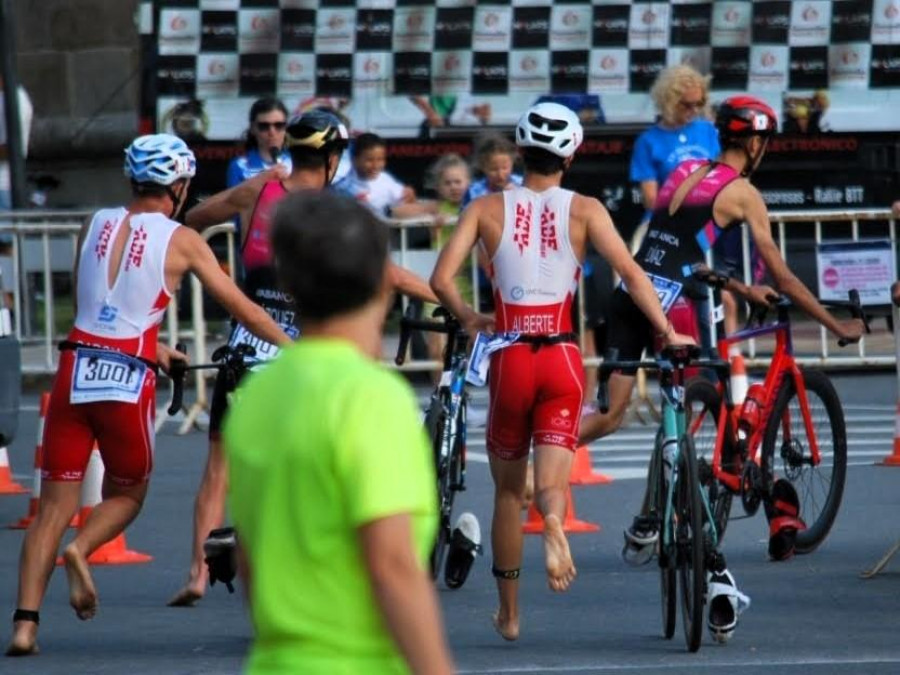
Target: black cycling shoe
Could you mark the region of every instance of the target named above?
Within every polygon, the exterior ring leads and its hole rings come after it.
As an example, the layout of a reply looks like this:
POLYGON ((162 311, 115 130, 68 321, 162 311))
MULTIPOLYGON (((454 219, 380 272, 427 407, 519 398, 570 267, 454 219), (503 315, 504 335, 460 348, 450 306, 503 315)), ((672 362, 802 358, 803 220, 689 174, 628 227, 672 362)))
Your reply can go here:
POLYGON ((652 559, 656 551, 659 533, 656 519, 648 516, 636 516, 630 528, 624 531, 625 544, 622 551, 623 560, 630 565, 639 566, 646 564, 652 559))

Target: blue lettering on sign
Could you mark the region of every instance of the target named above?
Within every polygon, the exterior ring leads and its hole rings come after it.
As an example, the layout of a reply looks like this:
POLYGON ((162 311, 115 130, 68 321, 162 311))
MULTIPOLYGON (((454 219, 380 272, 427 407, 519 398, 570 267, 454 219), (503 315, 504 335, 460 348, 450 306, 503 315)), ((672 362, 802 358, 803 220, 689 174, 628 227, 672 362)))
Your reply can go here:
POLYGON ((108 323, 114 321, 117 315, 118 309, 115 307, 108 305, 104 305, 101 309, 98 317, 98 321, 108 323))

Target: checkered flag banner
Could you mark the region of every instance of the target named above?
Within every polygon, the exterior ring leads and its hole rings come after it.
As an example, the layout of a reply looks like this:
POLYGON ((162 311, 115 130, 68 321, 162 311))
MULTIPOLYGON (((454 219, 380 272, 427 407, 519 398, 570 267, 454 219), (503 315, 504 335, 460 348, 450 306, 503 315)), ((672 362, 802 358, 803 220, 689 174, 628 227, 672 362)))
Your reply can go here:
POLYGON ((900 0, 717 1, 625 2, 542 1, 406 0, 158 0, 144 3, 145 31, 152 39, 154 89, 159 96, 210 98, 270 94, 350 97, 374 91, 397 95, 505 94, 509 92, 612 94, 646 92, 660 70, 674 63, 689 63, 712 76, 713 90, 774 90, 830 88, 900 88, 900 0))

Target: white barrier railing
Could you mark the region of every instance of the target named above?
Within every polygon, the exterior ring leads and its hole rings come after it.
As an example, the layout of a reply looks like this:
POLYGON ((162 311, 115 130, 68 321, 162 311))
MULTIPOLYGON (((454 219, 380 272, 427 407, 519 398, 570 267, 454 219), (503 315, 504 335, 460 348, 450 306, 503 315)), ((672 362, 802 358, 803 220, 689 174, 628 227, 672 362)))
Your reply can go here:
MULTIPOLYGON (((53 373, 57 364, 56 343, 68 328, 55 326, 55 301, 52 273, 69 270, 70 277, 78 232, 89 211, 19 211, 0 214, 0 234, 13 233, 12 278, 4 281, 13 292, 14 330, 23 344, 23 373, 53 373), (44 313, 41 329, 35 322, 33 302, 35 297, 26 297, 26 276, 39 274, 43 295, 44 313)), ((771 214, 775 237, 786 260, 791 264, 786 225, 791 224, 796 228, 812 225, 811 235, 806 229, 807 238, 815 244, 823 241, 823 223, 844 223, 849 229, 847 238, 855 241, 861 239, 861 224, 883 223, 882 229, 896 246, 896 224, 887 208, 878 210, 777 212, 771 214)), ((797 351, 797 359, 802 363, 844 367, 881 366, 897 364, 897 353, 893 348, 879 352, 868 348, 868 341, 861 342, 854 354, 831 354, 824 329, 820 329, 817 349, 813 353, 797 351)), ((170 305, 163 338, 173 345, 180 340, 193 341, 196 358, 204 358, 206 354, 207 327, 203 309, 202 290, 198 281, 191 280, 191 325, 180 325, 175 298, 170 305)), ((399 230, 400 248, 394 252, 394 261, 426 276, 437 255, 435 251, 410 249, 409 233, 412 229, 431 228, 432 220, 391 221, 391 226, 399 230)), ((224 233, 228 240, 229 270, 235 269, 232 253, 233 226, 229 223, 210 228, 203 234, 207 238, 224 233)), ((191 409, 202 410, 206 405, 206 377, 198 374, 196 379, 197 401, 191 409)), ((437 367, 437 362, 412 359, 403 366, 403 370, 416 371, 431 370, 437 367)), ((769 362, 754 340, 750 345, 749 364, 760 366, 769 362)), ((588 338, 585 329, 584 290, 582 278, 578 313, 583 343, 588 338)), ((480 300, 477 262, 473 253, 472 284, 476 307, 480 300)), ((745 245, 745 275, 749 280, 749 248, 745 245)), ((584 362, 591 367, 601 362, 599 357, 588 357, 584 362)), ((792 231, 791 238, 797 237, 797 232, 792 231)))

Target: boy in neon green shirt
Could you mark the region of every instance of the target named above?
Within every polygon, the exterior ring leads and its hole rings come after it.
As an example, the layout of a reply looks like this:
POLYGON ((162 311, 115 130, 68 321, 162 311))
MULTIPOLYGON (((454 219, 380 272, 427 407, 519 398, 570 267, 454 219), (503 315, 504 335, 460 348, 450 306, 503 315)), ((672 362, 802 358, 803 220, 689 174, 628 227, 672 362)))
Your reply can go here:
POLYGON ((248 378, 225 424, 224 437, 229 469, 229 504, 242 549, 242 572, 247 583, 255 635, 248 665, 248 673, 449 673, 451 668, 434 589, 425 571, 437 524, 434 469, 412 391, 400 378, 378 365, 383 320, 390 292, 386 274, 387 234, 384 226, 365 209, 335 194, 292 194, 279 207, 273 223, 273 244, 281 285, 295 297, 305 336, 260 372, 248 378))

